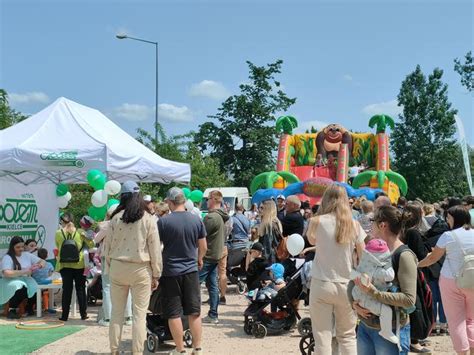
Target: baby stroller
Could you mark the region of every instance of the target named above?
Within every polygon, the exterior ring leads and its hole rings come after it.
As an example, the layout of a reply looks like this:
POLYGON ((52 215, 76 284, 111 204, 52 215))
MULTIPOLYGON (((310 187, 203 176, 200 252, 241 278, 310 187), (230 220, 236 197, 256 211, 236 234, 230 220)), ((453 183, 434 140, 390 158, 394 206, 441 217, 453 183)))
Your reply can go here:
POLYGON ((101 275, 97 275, 99 276, 97 278, 93 278, 91 282, 87 287, 87 301, 89 305, 96 305, 96 304, 98 300, 102 300, 103 296, 102 291, 102 280, 101 275))
POLYGON ((227 270, 226 270, 228 281, 229 279, 230 284, 234 284, 237 285, 239 294, 243 294, 247 291, 246 278, 245 266, 246 254, 248 249, 244 246, 236 248, 229 248, 227 260, 227 270))
POLYGON ((300 315, 293 304, 293 300, 298 300, 302 292, 301 275, 301 267, 292 276, 288 278, 286 286, 278 291, 277 295, 272 299, 267 299, 263 301, 256 300, 251 303, 244 313, 244 330, 246 334, 253 335, 257 338, 263 338, 267 335, 273 335, 288 331, 296 325, 297 320, 301 319, 300 315), (280 309, 276 312, 270 312, 265 309, 269 306, 280 309))
MULTIPOLYGON (((146 317, 147 339, 147 348, 149 352, 154 353, 162 342, 173 340, 168 324, 168 320, 162 317, 161 294, 160 286, 158 289, 154 291, 151 297, 148 310, 152 313, 148 313, 146 317)), ((186 347, 191 348, 193 339, 189 326, 187 317, 181 316, 184 332, 183 340, 186 347)))

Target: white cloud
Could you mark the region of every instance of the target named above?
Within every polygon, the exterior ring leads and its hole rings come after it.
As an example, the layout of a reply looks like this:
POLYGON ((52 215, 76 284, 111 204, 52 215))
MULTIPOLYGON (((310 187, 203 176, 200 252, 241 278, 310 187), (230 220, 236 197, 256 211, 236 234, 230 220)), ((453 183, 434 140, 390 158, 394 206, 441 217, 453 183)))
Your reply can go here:
POLYGON ((387 114, 392 116, 396 116, 401 113, 402 113, 403 108, 397 104, 397 100, 391 100, 391 101, 376 103, 365 106, 362 110, 363 113, 369 115, 383 114, 387 114))
POLYGON ((8 95, 9 101, 10 104, 15 105, 23 105, 27 104, 38 103, 45 104, 50 102, 49 98, 45 93, 41 92, 26 92, 28 93, 21 94, 15 93, 11 93, 8 95))
POLYGON ((159 118, 167 121, 188 122, 192 121, 194 113, 186 106, 176 106, 171 104, 163 103, 164 104, 159 104, 159 108, 158 112, 159 114, 159 118))
POLYGON ((342 78, 347 81, 353 81, 353 77, 351 75, 347 74, 344 74, 342 78))
POLYGON ((222 83, 210 80, 204 80, 200 82, 192 85, 189 91, 190 96, 200 97, 204 97, 217 100, 224 99, 230 96, 230 92, 226 89, 222 83))
MULTIPOLYGON (((146 105, 125 103, 114 109, 115 116, 129 121, 143 121, 154 117, 155 113, 155 107, 146 105)), ((165 103, 159 104, 158 108, 159 120, 175 122, 188 122, 193 120, 194 112, 185 106, 177 106, 170 104, 165 103)))
POLYGON ((125 119, 129 121, 143 121, 148 119, 152 116, 154 112, 154 108, 145 105, 125 103, 118 107, 114 111, 117 117, 125 119))
POLYGON ((312 126, 313 127, 318 131, 322 130, 324 128, 330 124, 328 123, 323 121, 317 120, 313 120, 309 121, 305 121, 299 122, 298 128, 295 131, 295 133, 305 133, 306 130, 310 131, 312 126))

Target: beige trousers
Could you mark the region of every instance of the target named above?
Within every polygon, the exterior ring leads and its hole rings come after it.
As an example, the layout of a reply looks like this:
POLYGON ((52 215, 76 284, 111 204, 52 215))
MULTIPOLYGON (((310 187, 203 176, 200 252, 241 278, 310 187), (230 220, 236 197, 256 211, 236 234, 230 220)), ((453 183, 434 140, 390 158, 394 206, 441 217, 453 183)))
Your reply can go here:
POLYGON ((152 271, 149 263, 141 263, 143 264, 125 262, 116 260, 112 260, 110 267, 111 295, 112 311, 109 330, 110 349, 112 353, 118 353, 122 334, 125 308, 129 291, 131 290, 133 323, 132 330, 132 350, 133 354, 142 354, 144 349, 144 343, 146 339, 146 313, 148 308, 151 292, 151 287, 152 271))
POLYGON ((347 284, 322 281, 313 278, 311 282, 310 297, 310 312, 312 323, 312 327, 315 344, 315 355, 325 355, 333 353, 332 342, 334 325, 335 323, 335 334, 339 348, 340 354, 349 355, 357 355, 356 335, 355 330, 357 318, 350 304, 347 293, 347 284))

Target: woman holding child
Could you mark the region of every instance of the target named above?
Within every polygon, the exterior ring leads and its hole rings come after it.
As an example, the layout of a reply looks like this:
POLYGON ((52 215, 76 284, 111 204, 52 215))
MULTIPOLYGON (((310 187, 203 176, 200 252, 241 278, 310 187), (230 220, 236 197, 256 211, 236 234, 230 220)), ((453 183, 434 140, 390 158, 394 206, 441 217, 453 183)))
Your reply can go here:
MULTIPOLYGON (((398 259, 398 269, 394 266, 395 276, 392 284, 396 287, 395 292, 387 292, 376 289, 370 280, 364 280, 360 278, 355 278, 355 284, 366 295, 383 304, 400 309, 399 314, 392 317, 393 333, 397 334, 397 324, 399 328, 399 344, 390 341, 381 335, 380 317, 374 315, 367 309, 361 306, 359 300, 353 300, 353 307, 356 311, 360 320, 357 333, 357 350, 359 354, 408 354, 410 347, 410 328, 408 312, 404 311, 414 307, 416 299, 417 267, 416 255, 399 239, 404 222, 402 212, 391 206, 382 206, 375 211, 372 232, 373 237, 385 241, 394 259, 398 259)), ((351 282, 349 296, 352 301, 352 284, 351 282)))

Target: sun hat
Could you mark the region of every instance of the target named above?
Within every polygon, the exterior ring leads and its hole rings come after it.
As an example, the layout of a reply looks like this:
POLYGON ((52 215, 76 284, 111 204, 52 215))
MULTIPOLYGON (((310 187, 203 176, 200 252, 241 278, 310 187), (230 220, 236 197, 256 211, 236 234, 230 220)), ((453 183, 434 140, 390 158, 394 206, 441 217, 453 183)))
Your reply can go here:
POLYGON ((283 265, 279 263, 275 263, 265 269, 268 270, 272 271, 273 275, 274 275, 274 279, 279 279, 283 278, 285 270, 283 265))
POLYGON ((263 245, 261 243, 257 242, 253 244, 250 249, 253 250, 260 251, 258 252, 263 252, 263 245))
POLYGON ((137 193, 141 190, 140 189, 137 183, 133 181, 128 181, 123 184, 122 185, 121 189, 120 194, 131 193, 137 193))
POLYGON ((283 195, 281 194, 277 196, 277 201, 279 199, 286 200, 286 197, 283 195))
POLYGON ((366 249, 368 252, 375 253, 385 253, 389 251, 389 250, 388 246, 386 242, 380 239, 371 239, 366 245, 366 249))

